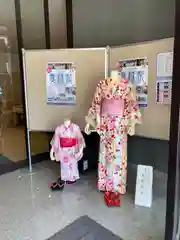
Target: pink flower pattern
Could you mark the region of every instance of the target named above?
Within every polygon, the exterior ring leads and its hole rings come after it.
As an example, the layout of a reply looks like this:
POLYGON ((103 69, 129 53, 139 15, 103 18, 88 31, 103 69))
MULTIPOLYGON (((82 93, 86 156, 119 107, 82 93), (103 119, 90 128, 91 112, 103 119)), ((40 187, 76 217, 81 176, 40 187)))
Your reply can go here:
POLYGON ((51 142, 51 145, 56 155, 56 161, 62 162, 61 163, 61 179, 65 181, 74 181, 78 179, 79 179, 78 162, 82 157, 83 155, 83 151, 79 151, 85 147, 85 141, 81 132, 80 127, 73 123, 67 127, 63 124, 59 126, 56 128, 54 136, 51 142), (69 147, 64 148, 61 144, 61 139, 63 138, 76 139, 76 145, 69 147))
POLYGON ((127 80, 122 81, 122 82, 111 87, 112 79, 105 79, 100 82, 97 87, 92 103, 88 112, 88 118, 95 122, 97 126, 96 129, 100 136, 100 152, 98 172, 99 175, 98 180, 98 189, 101 191, 106 191, 117 192, 123 194, 126 192, 127 166, 127 135, 128 129, 130 129, 132 124, 141 124, 141 115, 138 104, 133 100, 132 87, 127 80), (119 99, 123 100, 124 106, 123 112, 123 116, 116 115, 108 116, 101 116, 101 104, 103 99, 119 99), (100 116, 100 123, 98 126, 97 116, 100 116), (113 151, 114 143, 115 144, 116 152, 113 151), (118 156, 116 155, 121 154, 118 156))

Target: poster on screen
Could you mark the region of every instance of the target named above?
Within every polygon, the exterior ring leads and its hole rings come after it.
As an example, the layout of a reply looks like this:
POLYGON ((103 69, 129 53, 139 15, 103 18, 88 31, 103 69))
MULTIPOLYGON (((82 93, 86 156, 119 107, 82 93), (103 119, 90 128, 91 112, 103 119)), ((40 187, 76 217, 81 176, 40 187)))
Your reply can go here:
POLYGON ((173 65, 173 52, 166 52, 164 53, 158 53, 157 56, 157 60, 156 87, 156 102, 157 104, 170 105, 171 103, 171 99, 172 83, 173 65))
POLYGON ((75 105, 76 103, 76 77, 75 64, 71 62, 58 62, 52 63, 52 62, 47 64, 46 73, 46 100, 47 104, 66 105, 75 105))
POLYGON ((119 60, 119 64, 122 66, 122 70, 121 73, 122 77, 126 79, 135 87, 136 91, 136 98, 138 103, 140 107, 147 107, 148 105, 148 61, 147 57, 142 57, 144 58, 127 59, 123 60, 119 60))

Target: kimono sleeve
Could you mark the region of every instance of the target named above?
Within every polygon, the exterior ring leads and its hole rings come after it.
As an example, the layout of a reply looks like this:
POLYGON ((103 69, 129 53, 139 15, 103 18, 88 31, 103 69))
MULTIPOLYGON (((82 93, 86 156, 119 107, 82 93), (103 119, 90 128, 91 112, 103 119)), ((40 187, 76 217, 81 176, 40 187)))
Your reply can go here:
POLYGON ((58 127, 55 131, 54 135, 50 143, 51 147, 52 147, 54 152, 57 153, 59 149, 60 145, 59 144, 59 129, 58 127))
POLYGON ((136 100, 136 96, 135 91, 133 87, 134 86, 130 86, 129 94, 128 98, 125 103, 125 121, 127 128, 127 134, 132 135, 136 134, 135 133, 135 128, 136 124, 141 124, 142 120, 141 113, 140 114, 140 109, 136 100))
POLYGON ((79 127, 77 127, 77 134, 78 144, 80 148, 85 148, 86 146, 84 138, 79 127))
POLYGON ((86 146, 84 138, 79 127, 77 125, 76 127, 76 136, 78 144, 78 150, 75 157, 76 157, 77 161, 79 161, 83 156, 83 151, 86 146))
POLYGON ((85 119, 87 124, 90 124, 93 128, 97 129, 95 128, 99 125, 100 121, 100 113, 101 107, 102 95, 101 82, 100 82, 97 87, 94 95, 92 103, 90 107, 87 115, 85 119))

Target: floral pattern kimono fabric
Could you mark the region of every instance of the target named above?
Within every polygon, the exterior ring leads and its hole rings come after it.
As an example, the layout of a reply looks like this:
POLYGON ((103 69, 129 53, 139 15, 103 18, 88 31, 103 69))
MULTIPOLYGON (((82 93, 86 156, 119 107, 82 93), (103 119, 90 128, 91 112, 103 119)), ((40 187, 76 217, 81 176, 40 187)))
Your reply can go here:
POLYGON ((54 136, 51 142, 51 145, 56 156, 56 161, 59 161, 61 164, 61 179, 65 181, 76 181, 78 178, 79 180, 78 161, 82 158, 83 154, 83 150, 85 146, 85 142, 79 127, 75 124, 71 123, 68 127, 64 124, 56 128, 54 136))
POLYGON ((122 194, 125 194, 126 190, 127 170, 127 134, 133 135, 135 131, 134 130, 136 124, 141 122, 141 116, 139 108, 136 102, 132 87, 126 79, 114 85, 111 79, 107 79, 101 81, 98 85, 91 105, 86 118, 86 122, 92 126, 96 129, 100 136, 100 152, 99 156, 98 179, 98 189, 101 191, 110 192, 114 192, 122 194))

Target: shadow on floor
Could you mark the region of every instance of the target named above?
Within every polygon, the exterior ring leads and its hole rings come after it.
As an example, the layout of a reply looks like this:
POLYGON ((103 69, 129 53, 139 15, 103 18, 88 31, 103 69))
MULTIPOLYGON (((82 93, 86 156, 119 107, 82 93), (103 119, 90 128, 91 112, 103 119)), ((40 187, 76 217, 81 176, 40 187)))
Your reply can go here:
MULTIPOLYGON (((1 155, 0 158, 0 175, 7 173, 12 172, 18 169, 25 168, 23 167, 28 167, 29 163, 28 165, 28 161, 27 159, 21 160, 17 162, 14 162, 10 160, 5 156, 1 155)), ((43 161, 49 158, 49 153, 43 153, 41 154, 37 154, 39 155, 32 156, 32 164, 38 163, 43 161)))

